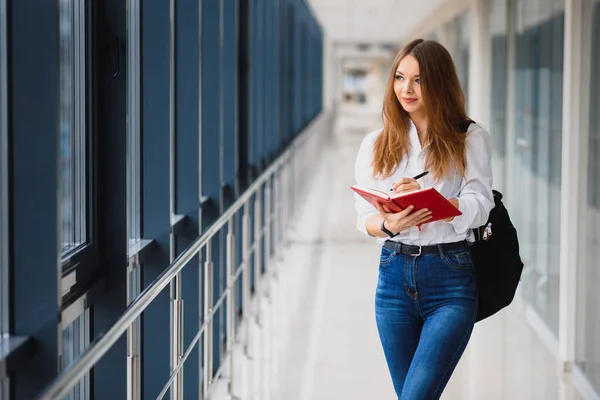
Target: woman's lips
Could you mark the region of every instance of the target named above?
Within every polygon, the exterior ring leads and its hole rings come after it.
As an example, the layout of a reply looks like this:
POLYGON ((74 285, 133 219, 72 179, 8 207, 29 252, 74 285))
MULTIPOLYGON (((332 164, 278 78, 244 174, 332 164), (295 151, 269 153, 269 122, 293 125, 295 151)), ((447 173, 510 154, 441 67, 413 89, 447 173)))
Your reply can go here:
POLYGON ((402 99, 404 102, 409 104, 414 102, 418 99, 410 98, 402 98, 402 99))

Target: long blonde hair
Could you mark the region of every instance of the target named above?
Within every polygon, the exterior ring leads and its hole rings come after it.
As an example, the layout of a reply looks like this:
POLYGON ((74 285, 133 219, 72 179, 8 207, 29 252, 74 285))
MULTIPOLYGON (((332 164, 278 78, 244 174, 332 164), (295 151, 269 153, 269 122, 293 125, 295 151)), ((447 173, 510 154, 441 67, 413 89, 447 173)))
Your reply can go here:
POLYGON ((396 55, 386 87, 383 105, 383 115, 384 125, 383 130, 374 143, 373 171, 374 177, 387 178, 398 168, 401 159, 407 155, 410 147, 409 128, 409 116, 398 101, 394 89, 396 71, 400 62, 408 55, 413 55, 419 64, 422 96, 428 120, 427 136, 429 144, 426 155, 425 166, 437 181, 454 168, 453 162, 463 176, 466 168, 466 134, 460 129, 469 119, 466 113, 464 96, 451 56, 442 45, 434 41, 418 39, 409 44, 396 55))

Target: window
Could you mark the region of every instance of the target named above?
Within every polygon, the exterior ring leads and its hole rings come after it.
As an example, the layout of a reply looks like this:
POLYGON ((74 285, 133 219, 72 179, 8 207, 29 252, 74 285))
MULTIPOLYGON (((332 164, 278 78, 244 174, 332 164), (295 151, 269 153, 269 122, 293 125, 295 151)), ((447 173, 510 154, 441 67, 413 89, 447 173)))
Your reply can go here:
MULTIPOLYGON (((0 0, 0 343, 4 335, 8 334, 8 254, 8 219, 9 215, 8 206, 8 154, 7 99, 7 38, 6 31, 7 27, 6 0, 0 0)), ((0 392, 0 397, 2 397, 2 392, 0 392)))
POLYGON ((558 337, 559 291, 560 191, 562 129, 564 4, 561 0, 517 0, 515 10, 515 71, 514 102, 509 106, 513 108, 515 119, 514 126, 515 142, 510 145, 515 154, 515 162, 507 191, 515 195, 513 204, 520 204, 514 210, 514 219, 519 235, 522 259, 527 267, 521 280, 525 298, 553 333, 558 337))
POLYGON ((471 24, 471 20, 470 11, 467 11, 462 14, 454 18, 450 23, 450 28, 452 33, 453 41, 452 47, 448 49, 451 53, 462 88, 466 100, 468 101, 469 81, 470 44, 471 24))
POLYGON ((598 311, 600 296, 598 289, 600 282, 600 269, 597 261, 600 254, 600 240, 597 233, 600 222, 600 115, 597 111, 600 107, 600 79, 596 71, 600 70, 600 0, 586 0, 586 7, 592 13, 584 13, 588 18, 583 25, 590 30, 583 33, 586 44, 590 38, 589 49, 584 51, 589 58, 587 71, 584 76, 589 76, 589 118, 587 198, 587 206, 585 211, 584 244, 584 263, 578 274, 578 296, 577 341, 577 364, 593 388, 600 394, 600 343, 597 338, 600 330, 600 315, 598 311))
MULTIPOLYGON (((89 205, 90 194, 88 189, 89 159, 88 147, 91 140, 89 125, 88 107, 91 103, 88 74, 91 70, 91 64, 87 50, 89 38, 87 18, 88 0, 59 0, 59 123, 60 145, 60 209, 61 253, 67 260, 76 252, 82 250, 84 245, 90 242, 89 205)), ((61 368, 65 369, 83 352, 90 342, 90 323, 89 312, 85 307, 87 296, 80 292, 81 297, 68 305, 62 312, 60 343, 61 368)), ((88 373, 63 399, 70 400, 89 398, 90 385, 88 373)), ((61 288, 63 296, 74 295, 68 292, 73 288, 64 286, 70 279, 64 278, 61 288)), ((69 262, 65 260, 64 273, 70 268, 69 262)), ((81 266, 87 269, 90 263, 84 262, 81 266)), ((62 306, 66 305, 64 296, 62 306)))
MULTIPOLYGON (((86 309, 72 321, 68 321, 62 333, 62 368, 65 369, 81 355, 90 345, 90 310, 86 309)), ((79 381, 69 392, 62 400, 81 400, 90 398, 90 374, 86 373, 79 381)))
POLYGON ((128 124, 127 128, 128 140, 128 156, 127 169, 128 183, 127 187, 128 193, 128 219, 130 246, 141 240, 141 226, 140 222, 141 214, 141 203, 140 199, 141 193, 140 178, 141 153, 140 142, 140 45, 139 6, 138 1, 132 1, 128 13, 128 43, 127 47, 128 51, 128 84, 127 102, 128 124))
POLYGON ((59 52, 60 62, 59 69, 60 119, 61 201, 61 211, 62 251, 63 255, 73 251, 86 242, 88 238, 87 231, 87 153, 86 72, 86 53, 85 4, 84 0, 59 0, 59 52))
MULTIPOLYGON (((494 150, 497 156, 504 161, 506 154, 506 110, 507 82, 507 9, 506 0, 493 0, 489 10, 491 38, 491 67, 492 87, 491 110, 492 118, 491 133, 494 139, 494 150)), ((494 171, 495 175, 503 172, 503 167, 500 171, 494 171)))

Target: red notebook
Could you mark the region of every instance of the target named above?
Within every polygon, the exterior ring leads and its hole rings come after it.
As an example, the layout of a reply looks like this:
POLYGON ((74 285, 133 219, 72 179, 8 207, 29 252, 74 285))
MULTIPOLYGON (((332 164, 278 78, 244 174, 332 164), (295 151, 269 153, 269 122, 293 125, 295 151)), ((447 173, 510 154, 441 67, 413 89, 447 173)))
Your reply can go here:
POLYGON ((380 190, 351 186, 352 189, 371 204, 379 203, 383 205, 386 210, 390 212, 399 212, 412 205, 415 207, 413 212, 427 207, 432 213, 432 218, 425 223, 428 223, 461 215, 463 214, 433 187, 426 188, 403 194, 388 194, 380 190))

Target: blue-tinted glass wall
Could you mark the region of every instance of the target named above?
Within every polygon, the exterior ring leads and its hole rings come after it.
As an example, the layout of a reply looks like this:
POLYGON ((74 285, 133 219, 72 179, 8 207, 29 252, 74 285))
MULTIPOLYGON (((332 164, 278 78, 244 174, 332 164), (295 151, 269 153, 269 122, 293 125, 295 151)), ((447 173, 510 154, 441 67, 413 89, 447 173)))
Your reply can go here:
MULTIPOLYGON (((134 163, 139 170, 139 185, 131 186, 139 214, 135 238, 151 242, 138 263, 142 289, 150 285, 175 257, 183 252, 290 143, 322 109, 322 32, 304 0, 156 0, 140 0, 135 12, 139 21, 139 59, 133 68, 126 24, 134 11, 123 2, 86 2, 86 26, 93 30, 85 47, 92 60, 83 64, 92 84, 77 106, 87 109, 90 125, 85 164, 77 173, 85 174, 86 233, 94 248, 85 263, 94 274, 86 277, 85 284, 99 289, 90 305, 90 342, 109 328, 125 309, 128 250, 127 182, 128 118, 127 100, 134 96, 139 106, 139 154, 134 163), (129 90, 132 79, 139 83, 139 93, 129 90)), ((58 210, 60 144, 59 127, 59 50, 57 4, 42 6, 31 0, 11 1, 8 14, 10 91, 8 105, 9 200, 12 218, 8 229, 12 291, 9 299, 11 316, 10 334, 30 336, 45 348, 26 369, 16 371, 19 378, 10 384, 14 399, 31 398, 57 373, 59 287, 60 229, 64 229, 58 210), (35 230, 35 243, 31 242, 31 232, 35 230), (34 204, 36 199, 44 199, 43 204, 34 204)), ((141 395, 154 398, 170 376, 171 302, 167 288, 144 313, 141 324, 141 395)), ((127 353, 124 337, 95 367, 92 376, 95 397, 125 398, 127 353)), ((194 259, 184 270, 182 293, 184 302, 184 348, 198 329, 204 291, 201 259, 194 259)), ((223 292, 226 278, 224 274, 224 231, 213 240, 213 289, 216 300, 223 292)), ((186 364, 184 398, 195 396, 203 364, 193 354, 186 364)), ((218 369, 227 326, 222 314, 214 318, 214 368, 218 369)), ((241 254, 239 220, 236 225, 237 262, 241 254)), ((256 270, 264 269, 264 258, 256 270)), ((257 219, 251 206, 251 220, 257 219)), ((242 299, 240 287, 235 298, 242 299)), ((65 71, 66 80, 74 77, 65 71)))
POLYGON ((281 151, 285 143, 300 132, 322 108, 322 31, 305 2, 298 0, 242 0, 240 6, 242 10, 248 10, 247 14, 241 13, 241 18, 246 18, 241 25, 245 28, 242 32, 242 43, 246 42, 247 48, 242 50, 243 54, 241 80, 247 79, 246 85, 242 82, 248 100, 250 113, 239 121, 248 125, 248 166, 255 176, 281 151), (248 37, 243 36, 245 30, 248 37))
MULTIPOLYGON (((202 2, 201 83, 201 177, 202 229, 206 229, 214 219, 230 204, 232 191, 237 194, 249 185, 287 146, 290 142, 322 109, 322 32, 304 1, 296 0, 223 0, 219 2, 202 2), (301 28, 304 25, 304 42, 296 44, 301 28)), ((213 254, 219 254, 214 261, 214 301, 220 297, 225 287, 223 239, 226 231, 213 241, 213 254)), ((217 315, 214 321, 215 329, 213 336, 216 351, 213 355, 214 369, 219 367, 221 356, 219 352, 225 339, 226 322, 223 315, 217 315)), ((250 202, 250 221, 264 221, 264 191, 259 220, 254 212, 254 198, 250 202)), ((251 276, 254 277, 254 268, 264 269, 265 257, 261 257, 261 265, 255 265, 251 257, 251 276)), ((238 215, 236 228, 239 244, 240 220, 238 215)), ((236 299, 243 298, 240 287, 236 299)))

